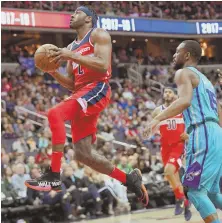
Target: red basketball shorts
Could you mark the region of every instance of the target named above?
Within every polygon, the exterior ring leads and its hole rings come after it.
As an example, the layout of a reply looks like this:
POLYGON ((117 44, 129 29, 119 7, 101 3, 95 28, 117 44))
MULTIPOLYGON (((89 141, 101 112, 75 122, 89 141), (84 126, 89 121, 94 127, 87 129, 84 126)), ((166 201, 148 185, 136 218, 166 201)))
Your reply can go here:
POLYGON ((169 162, 169 164, 173 164, 176 168, 176 170, 178 170, 180 166, 179 165, 179 161, 181 157, 184 152, 184 146, 185 146, 183 142, 181 143, 177 143, 170 145, 162 145, 161 151, 162 159, 164 166, 166 166, 169 162))
POLYGON ((106 108, 109 103, 111 95, 111 91, 110 86, 106 83, 102 82, 98 82, 89 84, 78 91, 48 111, 48 115, 49 123, 52 133, 52 144, 55 145, 60 144, 64 144, 66 137, 65 121, 71 121, 71 130, 73 144, 84 138, 90 135, 94 136, 92 139, 94 144, 96 139, 97 123, 98 118, 100 113, 106 108))

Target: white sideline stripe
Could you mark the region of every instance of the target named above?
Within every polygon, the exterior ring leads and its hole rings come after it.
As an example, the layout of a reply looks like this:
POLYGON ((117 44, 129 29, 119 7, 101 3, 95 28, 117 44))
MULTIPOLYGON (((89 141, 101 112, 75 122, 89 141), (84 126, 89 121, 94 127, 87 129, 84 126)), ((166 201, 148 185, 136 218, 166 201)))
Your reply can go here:
MULTIPOLYGON (((29 110, 25 108, 20 106, 16 106, 15 109, 16 111, 20 110, 31 114, 46 120, 47 118, 47 117, 37 113, 29 110)), ((115 144, 120 145, 131 148, 137 148, 137 146, 135 145, 130 144, 122 142, 115 140, 111 140, 109 141, 115 144)), ((30 119, 28 119, 32 122, 37 125, 41 126, 44 125, 40 123, 30 119)), ((97 137, 105 141, 107 141, 107 139, 99 134, 97 134, 97 137)), ((67 124, 65 124, 66 127, 70 129, 71 129, 71 126, 67 124)), ((71 134, 66 133, 66 135, 70 138, 72 138, 71 134)))

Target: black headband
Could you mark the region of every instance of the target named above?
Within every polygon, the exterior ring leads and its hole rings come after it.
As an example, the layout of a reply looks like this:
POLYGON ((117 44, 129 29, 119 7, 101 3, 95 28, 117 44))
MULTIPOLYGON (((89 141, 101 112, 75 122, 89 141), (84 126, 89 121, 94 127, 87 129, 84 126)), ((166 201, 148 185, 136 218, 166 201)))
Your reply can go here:
POLYGON ((91 16, 92 18, 93 27, 95 27, 97 22, 97 17, 91 10, 90 11, 88 7, 84 6, 81 6, 77 8, 76 11, 80 11, 84 12, 87 16, 91 16))

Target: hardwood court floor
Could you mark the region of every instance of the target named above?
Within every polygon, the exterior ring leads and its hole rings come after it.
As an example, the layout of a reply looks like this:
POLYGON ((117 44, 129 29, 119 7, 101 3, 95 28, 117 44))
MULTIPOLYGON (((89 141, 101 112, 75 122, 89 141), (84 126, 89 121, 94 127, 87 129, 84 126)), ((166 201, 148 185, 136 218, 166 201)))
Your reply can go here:
MULTIPOLYGON (((127 215, 116 216, 92 220, 82 221, 80 222, 89 223, 186 223, 186 222, 183 215, 178 216, 174 216, 173 214, 174 212, 174 208, 169 208, 165 209, 159 209, 143 211, 134 213, 127 215)), ((192 210, 193 215, 189 223, 203 223, 203 221, 200 217, 196 210, 193 207, 192 210)), ((221 220, 222 223, 222 211, 218 210, 220 220, 221 220)))

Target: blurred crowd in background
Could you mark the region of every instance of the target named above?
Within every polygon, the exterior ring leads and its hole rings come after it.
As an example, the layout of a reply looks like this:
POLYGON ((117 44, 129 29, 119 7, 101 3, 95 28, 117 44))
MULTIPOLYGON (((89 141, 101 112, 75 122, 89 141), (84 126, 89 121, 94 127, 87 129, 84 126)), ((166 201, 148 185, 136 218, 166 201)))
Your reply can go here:
MULTIPOLYGON (((103 175, 96 173, 83 165, 74 161, 71 139, 67 138, 62 166, 63 172, 63 189, 62 193, 51 192, 42 194, 28 190, 24 184, 26 179, 39 177, 41 172, 50 164, 52 150, 51 139, 51 133, 47 121, 19 110, 19 106, 42 115, 47 115, 47 110, 67 97, 71 93, 54 82, 49 73, 43 76, 36 73, 30 76, 25 69, 19 68, 14 74, 7 71, 2 73, 2 120, 1 125, 2 133, 1 156, 2 186, 2 199, 9 197, 23 199, 23 203, 33 204, 33 205, 62 203, 65 217, 68 219, 85 218, 87 213, 82 211, 90 198, 93 205, 91 215, 99 216, 106 212, 110 215, 114 214, 114 210, 118 212, 128 212, 130 208, 125 188, 116 181, 110 179, 103 175), (120 202, 114 206, 114 198, 111 192, 105 189, 101 194, 99 190, 107 185, 115 191, 120 202), (103 198, 107 201, 105 210, 103 207, 103 198), (75 214, 71 213, 74 208, 75 214)), ((105 141, 98 139, 96 148, 99 153, 105 156, 121 169, 128 173, 135 167, 141 168, 142 173, 148 174, 154 172, 162 174, 163 169, 160 154, 160 136, 157 132, 150 140, 143 140, 141 136, 142 128, 148 124, 151 120, 151 112, 158 105, 162 103, 162 98, 161 93, 153 90, 145 80, 152 79, 174 87, 173 78, 173 72, 170 68, 166 69, 157 66, 149 72, 146 68, 143 73, 144 83, 142 87, 137 86, 132 83, 127 76, 127 72, 122 68, 116 69, 115 74, 111 82, 112 90, 112 99, 110 105, 101 115, 99 119, 98 134, 107 139, 105 141), (123 147, 119 145, 113 144, 111 140, 114 139, 134 145, 138 148, 123 147)), ((218 80, 216 72, 212 71, 207 75, 213 83, 217 91, 220 102, 222 98, 222 82, 218 80)))
MULTIPOLYGON (((18 109, 19 106, 42 115, 46 115, 47 110, 67 97, 71 93, 54 82, 50 75, 45 74, 44 76, 35 74, 30 76, 25 69, 19 68, 16 72, 12 73, 6 71, 2 73, 2 120, 1 124, 2 132, 1 156, 2 186, 2 199, 10 197, 23 199, 23 203, 36 205, 45 204, 52 204, 60 202, 64 205, 64 212, 69 219, 77 218, 85 218, 86 213, 82 214, 87 199, 91 199, 94 204, 94 208, 91 214, 98 216, 102 214, 102 210, 110 215, 114 214, 113 197, 107 189, 102 193, 98 193, 98 190, 107 185, 115 189, 121 202, 115 205, 115 211, 120 212, 128 212, 130 209, 125 188, 116 181, 94 172, 80 164, 73 161, 73 153, 71 139, 67 139, 62 167, 64 175, 64 179, 63 192, 57 194, 53 192, 40 194, 28 190, 24 184, 26 179, 39 177, 41 172, 50 164, 52 150, 51 141, 51 133, 47 122, 43 120, 18 109), (101 200, 106 197, 108 210, 103 210, 101 200), (73 193, 76 193, 81 195, 77 202, 73 193), (76 215, 71 214, 71 209, 72 205, 76 212, 76 215), (70 178, 67 184, 66 180, 66 173, 70 178), (31 121, 37 121, 37 125, 31 121)), ((147 86, 142 89, 133 85, 124 75, 121 79, 117 70, 115 80, 112 84, 113 90, 113 96, 111 104, 103 113, 100 118, 98 128, 98 132, 109 141, 98 140, 97 147, 98 152, 104 155, 124 171, 129 172, 135 167, 139 167, 143 173, 149 173, 155 170, 162 171, 162 167, 159 150, 159 135, 157 135, 150 140, 145 141, 141 140, 139 129, 150 121, 150 113, 158 101, 160 97, 147 86), (137 149, 126 148, 122 146, 118 146, 110 142, 114 137, 118 140, 127 142, 131 144, 137 145, 137 149)))
POLYGON ((83 5, 89 5, 93 7, 97 14, 101 14, 109 16, 126 16, 135 17, 154 18, 177 19, 185 20, 190 19, 222 19, 222 3, 214 1, 208 2, 204 1, 198 2, 190 2, 186 1, 182 2, 176 2, 172 1, 166 2, 161 1, 157 2, 145 2, 141 1, 141 2, 136 1, 132 2, 123 1, 115 2, 116 1, 111 2, 107 1, 108 2, 94 1, 90 2, 86 1, 77 2, 69 1, 29 1, 14 1, 10 2, 2 2, 2 7, 15 8, 44 10, 57 11, 74 12, 78 6, 83 5))
MULTIPOLYGON (((169 65, 172 61, 172 54, 170 57, 166 57, 162 55, 160 56, 153 56, 151 52, 148 51, 147 47, 143 46, 139 43, 134 42, 133 46, 129 44, 129 46, 125 47, 117 47, 113 44, 113 50, 112 61, 117 64, 120 63, 133 63, 141 65, 169 65)), ((20 58, 31 58, 33 57, 38 45, 33 45, 32 50, 28 50, 27 47, 19 47, 19 46, 15 44, 16 45, 9 44, 11 45, 6 45, 2 47, 1 56, 2 54, 1 61, 3 62, 8 62, 6 63, 15 62, 21 63, 20 58)), ((206 56, 202 56, 199 64, 217 64, 222 62, 217 59, 218 58, 213 57, 209 58, 206 56)))
MULTIPOLYGON (((31 51, 26 48, 11 44, 2 47, 2 62, 9 63, 17 62, 20 66, 14 72, 6 71, 2 72, 1 87, 1 110, 2 118, 1 127, 2 131, 1 140, 1 171, 2 175, 1 184, 2 188, 1 197, 3 207, 13 207, 27 204, 37 207, 44 205, 61 205, 64 216, 66 220, 84 219, 88 217, 97 217, 105 214, 110 215, 121 213, 128 213, 136 202, 130 202, 129 194, 119 182, 96 172, 74 160, 71 139, 67 136, 62 163, 62 193, 53 192, 40 193, 27 188, 24 184, 25 180, 38 177, 50 165, 52 150, 50 129, 47 121, 18 108, 22 107, 43 116, 47 116, 47 110, 69 96, 70 92, 62 87, 48 74, 43 74, 34 68, 33 55, 37 46, 31 51), (29 69, 25 66, 23 58, 30 58, 26 65, 33 68, 29 69)), ((157 132, 151 139, 144 140, 141 135, 142 130, 151 120, 151 114, 154 108, 162 103, 162 86, 176 87, 173 81, 174 71, 170 68, 161 65, 170 65, 171 59, 163 56, 155 57, 144 47, 134 44, 134 47, 113 47, 112 64, 112 79, 110 83, 112 90, 112 97, 110 105, 101 114, 98 124, 98 136, 96 150, 110 160, 121 169, 128 173, 134 168, 139 168, 145 176, 147 182, 164 181, 163 174, 163 167, 160 154, 160 136, 157 132), (146 65, 154 65, 151 69, 145 68, 141 71, 142 79, 142 85, 138 86, 129 79, 127 71, 129 64, 146 65), (128 143, 135 147, 126 147, 112 143, 113 139, 128 143), (151 85, 152 81, 159 84, 151 85)), ((81 3, 93 6, 97 13, 109 16, 122 16, 176 19, 222 19, 222 2, 106 2, 69 2, 23 1, 17 2, 2 2, 2 7, 47 10, 73 12, 81 3)), ((222 79, 218 79, 216 69, 206 73, 202 70, 215 86, 219 102, 222 104, 222 79)), ((212 58, 202 57, 201 63, 207 64, 219 62, 212 58)), ((41 217, 41 221, 50 222, 46 215, 41 217)), ((60 69, 61 73, 66 73, 64 63, 60 69)), ((150 204, 155 206, 151 198, 150 204)), ((67 127, 67 134, 71 131, 67 127)), ((161 189, 157 189, 158 194, 161 189)))
MULTIPOLYGON (((164 57, 162 56, 157 57, 153 57, 151 53, 148 53, 148 52, 144 46, 144 50, 141 46, 138 45, 137 47, 128 47, 124 48, 120 47, 113 47, 113 59, 116 60, 121 63, 137 63, 142 64, 161 65, 165 65, 170 63, 171 62, 164 57)), ((37 45, 30 51, 31 50, 28 51, 26 47, 20 47, 17 45, 11 45, 2 47, 2 56, 1 58, 2 62, 19 62, 19 58, 22 57, 28 58, 29 57, 33 57, 34 53, 37 49, 37 45)))

